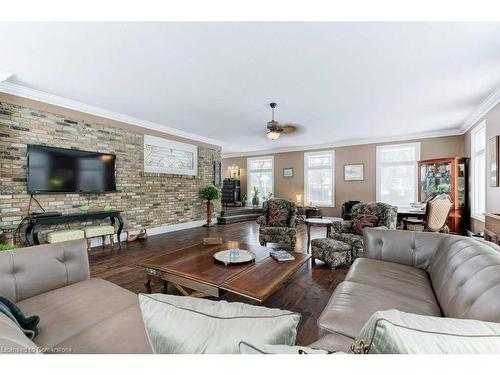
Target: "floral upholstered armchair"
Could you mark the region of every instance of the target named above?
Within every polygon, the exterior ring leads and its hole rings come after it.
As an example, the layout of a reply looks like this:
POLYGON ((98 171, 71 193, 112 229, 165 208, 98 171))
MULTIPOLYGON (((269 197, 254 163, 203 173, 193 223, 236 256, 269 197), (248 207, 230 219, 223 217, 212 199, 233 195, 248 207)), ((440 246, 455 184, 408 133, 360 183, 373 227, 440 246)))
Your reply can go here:
POLYGON ((259 225, 259 241, 262 246, 265 246, 268 242, 273 243, 284 243, 290 245, 292 249, 295 247, 296 239, 296 226, 298 223, 296 204, 285 199, 273 198, 263 203, 263 215, 256 220, 259 225))
POLYGON ((397 219, 397 208, 388 204, 382 203, 359 203, 353 206, 351 213, 351 220, 333 222, 332 231, 329 238, 347 243, 352 246, 352 261, 356 258, 359 252, 363 250, 363 228, 368 226, 391 229, 396 229, 397 219))

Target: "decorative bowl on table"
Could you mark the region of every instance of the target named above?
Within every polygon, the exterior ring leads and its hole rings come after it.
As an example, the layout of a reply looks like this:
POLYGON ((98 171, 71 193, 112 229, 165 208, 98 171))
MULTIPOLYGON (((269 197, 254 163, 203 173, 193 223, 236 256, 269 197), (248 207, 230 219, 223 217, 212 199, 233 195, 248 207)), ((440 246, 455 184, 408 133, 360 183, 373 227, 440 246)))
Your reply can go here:
POLYGON ((231 248, 233 249, 223 250, 218 252, 213 255, 215 261, 222 263, 227 266, 233 264, 243 264, 255 261, 255 254, 249 251, 236 248, 231 248))

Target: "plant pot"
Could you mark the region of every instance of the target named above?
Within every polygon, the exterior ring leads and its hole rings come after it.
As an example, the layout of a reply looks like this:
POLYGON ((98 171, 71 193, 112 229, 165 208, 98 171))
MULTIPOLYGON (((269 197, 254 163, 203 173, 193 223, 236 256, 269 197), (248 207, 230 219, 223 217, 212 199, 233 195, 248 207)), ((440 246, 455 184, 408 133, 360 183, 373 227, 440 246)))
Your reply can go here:
POLYGON ((206 227, 210 227, 214 225, 212 223, 213 205, 211 201, 207 201, 207 223, 203 225, 206 227))
POLYGON ((252 203, 253 207, 258 207, 259 205, 259 199, 258 197, 254 197, 252 200, 252 203))

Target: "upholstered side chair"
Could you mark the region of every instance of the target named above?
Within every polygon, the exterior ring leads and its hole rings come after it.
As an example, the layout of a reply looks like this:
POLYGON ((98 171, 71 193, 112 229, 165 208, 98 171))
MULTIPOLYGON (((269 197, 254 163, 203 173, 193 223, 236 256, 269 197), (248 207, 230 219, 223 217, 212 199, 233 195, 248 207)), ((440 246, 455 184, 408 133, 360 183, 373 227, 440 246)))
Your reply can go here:
POLYGON ((453 204, 448 194, 441 194, 428 201, 426 205, 426 211, 424 220, 419 219, 407 218, 403 219, 403 228, 406 230, 421 231, 436 232, 449 233, 449 229, 446 223, 450 214, 453 204))
POLYGON ((359 203, 353 206, 351 213, 351 220, 337 221, 333 222, 332 231, 329 238, 347 243, 352 247, 351 263, 363 249, 363 237, 362 233, 363 227, 367 226, 391 229, 396 229, 397 221, 397 207, 384 203, 359 203), (370 220, 372 217, 371 224, 367 225, 363 223, 364 218, 370 220))
POLYGON ((298 224, 297 209, 295 203, 282 198, 274 198, 263 202, 263 215, 256 220, 259 225, 259 241, 262 246, 266 246, 269 243, 276 243, 287 244, 293 249, 296 243, 296 225, 298 224))

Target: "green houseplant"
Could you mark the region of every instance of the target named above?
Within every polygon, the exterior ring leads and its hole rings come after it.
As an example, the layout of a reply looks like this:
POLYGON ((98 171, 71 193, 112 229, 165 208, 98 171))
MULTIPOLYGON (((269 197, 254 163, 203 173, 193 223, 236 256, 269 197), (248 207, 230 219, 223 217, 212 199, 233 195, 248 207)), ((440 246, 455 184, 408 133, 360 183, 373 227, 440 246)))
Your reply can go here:
POLYGON ((246 206, 247 200, 247 195, 246 193, 242 193, 241 196, 241 200, 242 206, 246 206))
POLYGON ((213 209, 213 205, 212 201, 215 200, 219 199, 220 195, 219 191, 215 186, 211 185, 207 185, 201 190, 201 194, 203 198, 207 201, 207 223, 203 226, 209 227, 213 225, 211 221, 212 219, 213 209))
POLYGON ((253 196, 252 203, 253 207, 258 207, 259 203, 259 190, 257 186, 254 186, 253 189, 253 196))
POLYGON ((0 251, 5 251, 14 249, 14 245, 9 244, 5 243, 0 243, 0 251))

